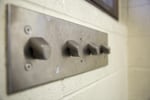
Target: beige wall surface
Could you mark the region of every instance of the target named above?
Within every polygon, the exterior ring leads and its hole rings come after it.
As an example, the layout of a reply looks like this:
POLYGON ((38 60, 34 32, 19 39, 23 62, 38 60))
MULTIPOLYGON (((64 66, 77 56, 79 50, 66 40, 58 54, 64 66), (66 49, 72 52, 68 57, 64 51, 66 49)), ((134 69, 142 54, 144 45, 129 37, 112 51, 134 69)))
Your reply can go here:
POLYGON ((101 10, 90 4, 85 0, 0 0, 0 100, 128 100, 127 89, 127 35, 128 31, 126 26, 127 18, 126 9, 127 11, 126 0, 120 0, 120 20, 118 21, 112 18, 101 10), (6 5, 8 3, 16 5, 46 14, 71 21, 76 23, 108 33, 109 39, 109 45, 111 48, 111 53, 109 56, 109 63, 107 66, 82 74, 62 80, 51 83, 38 87, 30 89, 11 95, 6 95, 6 60, 5 55, 6 51, 5 47, 6 41, 5 37, 6 37, 5 27, 6 23, 5 20, 6 16, 5 15, 6 5))
POLYGON ((150 100, 150 0, 128 0, 128 25, 129 29, 128 48, 128 54, 129 60, 128 58, 129 66, 129 100, 150 100))

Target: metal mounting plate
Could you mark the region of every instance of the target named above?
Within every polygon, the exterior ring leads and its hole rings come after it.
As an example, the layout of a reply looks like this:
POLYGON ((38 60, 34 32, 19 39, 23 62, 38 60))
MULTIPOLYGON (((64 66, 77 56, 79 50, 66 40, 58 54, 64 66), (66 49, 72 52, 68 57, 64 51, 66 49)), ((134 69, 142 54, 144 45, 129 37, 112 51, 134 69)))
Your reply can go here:
POLYGON ((36 12, 23 8, 18 7, 14 5, 8 5, 7 8, 8 8, 7 13, 7 46, 8 76, 8 93, 13 93, 18 91, 23 90, 36 86, 50 82, 66 78, 67 77, 75 75, 95 69, 108 64, 108 58, 106 54, 98 55, 93 55, 87 56, 83 54, 79 57, 69 57, 63 56, 62 51, 62 49, 64 45, 67 40, 73 40, 77 41, 83 48, 88 43, 94 43, 99 46, 102 44, 107 46, 107 34, 88 28, 84 26, 73 23, 62 19, 56 18, 51 16, 36 12), (31 37, 41 37, 43 38, 49 43, 51 51, 50 54, 50 58, 47 60, 43 60, 31 59, 26 57, 24 51, 26 45, 28 41, 31 37))

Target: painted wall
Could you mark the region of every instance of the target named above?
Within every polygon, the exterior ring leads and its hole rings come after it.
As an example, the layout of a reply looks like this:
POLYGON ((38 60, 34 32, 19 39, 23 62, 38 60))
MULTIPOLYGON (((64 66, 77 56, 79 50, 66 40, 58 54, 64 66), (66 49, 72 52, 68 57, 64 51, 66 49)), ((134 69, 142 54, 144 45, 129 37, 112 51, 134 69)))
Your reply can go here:
POLYGON ((128 50, 129 56, 129 96, 129 100, 150 100, 150 0, 129 0, 128 3, 128 17, 129 35, 129 39, 128 44, 129 52, 128 50))
POLYGON ((126 23, 127 21, 127 16, 126 12, 127 8, 125 0, 120 0, 120 19, 118 22, 99 9, 90 4, 85 0, 0 0, 0 100, 128 100, 127 89, 127 31, 126 23), (109 62, 108 66, 103 67, 96 70, 92 71, 62 80, 44 85, 39 87, 34 88, 18 93, 11 95, 6 95, 6 62, 5 55, 6 51, 5 46, 6 41, 5 36, 6 36, 5 27, 5 6, 9 3, 14 4, 22 7, 27 8, 50 15, 65 19, 76 23, 80 24, 102 31, 107 32, 109 36, 109 45, 111 48, 111 53, 109 56, 109 62))

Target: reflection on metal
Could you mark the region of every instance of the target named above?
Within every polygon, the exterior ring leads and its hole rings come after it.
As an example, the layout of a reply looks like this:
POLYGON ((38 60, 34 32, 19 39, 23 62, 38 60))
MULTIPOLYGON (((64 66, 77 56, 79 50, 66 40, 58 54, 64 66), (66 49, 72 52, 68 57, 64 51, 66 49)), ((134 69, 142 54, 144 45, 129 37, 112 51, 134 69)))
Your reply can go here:
POLYGON ((107 65, 108 61, 107 53, 110 51, 104 46, 107 46, 107 34, 88 28, 84 26, 73 23, 65 20, 50 16, 39 13, 29 10, 12 5, 8 5, 7 20, 7 48, 8 78, 8 93, 12 93, 23 90, 43 84, 54 81, 62 79, 95 69, 99 68, 99 67, 107 65), (89 53, 85 53, 85 49, 86 47, 89 53), (70 56, 66 56, 67 53, 70 56))

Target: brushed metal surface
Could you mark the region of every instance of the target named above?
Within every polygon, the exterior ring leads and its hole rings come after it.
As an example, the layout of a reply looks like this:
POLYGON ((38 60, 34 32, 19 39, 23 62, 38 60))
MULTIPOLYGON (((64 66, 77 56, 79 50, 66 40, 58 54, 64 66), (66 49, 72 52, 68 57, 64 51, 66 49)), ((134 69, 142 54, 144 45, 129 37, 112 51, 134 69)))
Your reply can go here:
POLYGON ((8 92, 9 94, 44 84, 58 80, 62 79, 95 69, 99 68, 108 64, 108 58, 107 54, 87 55, 84 52, 84 48, 89 44, 93 43, 98 46, 104 45, 107 46, 107 34, 96 30, 91 29, 87 27, 77 24, 61 19, 51 16, 36 12, 10 4, 7 7, 7 46, 8 80, 8 92), (39 37, 44 39, 50 46, 50 54, 48 60, 40 59, 32 59, 26 55, 25 50, 27 44, 30 39, 35 37, 39 37), (79 45, 80 51, 80 56, 65 56, 63 53, 65 42, 70 41, 76 41, 79 45))

